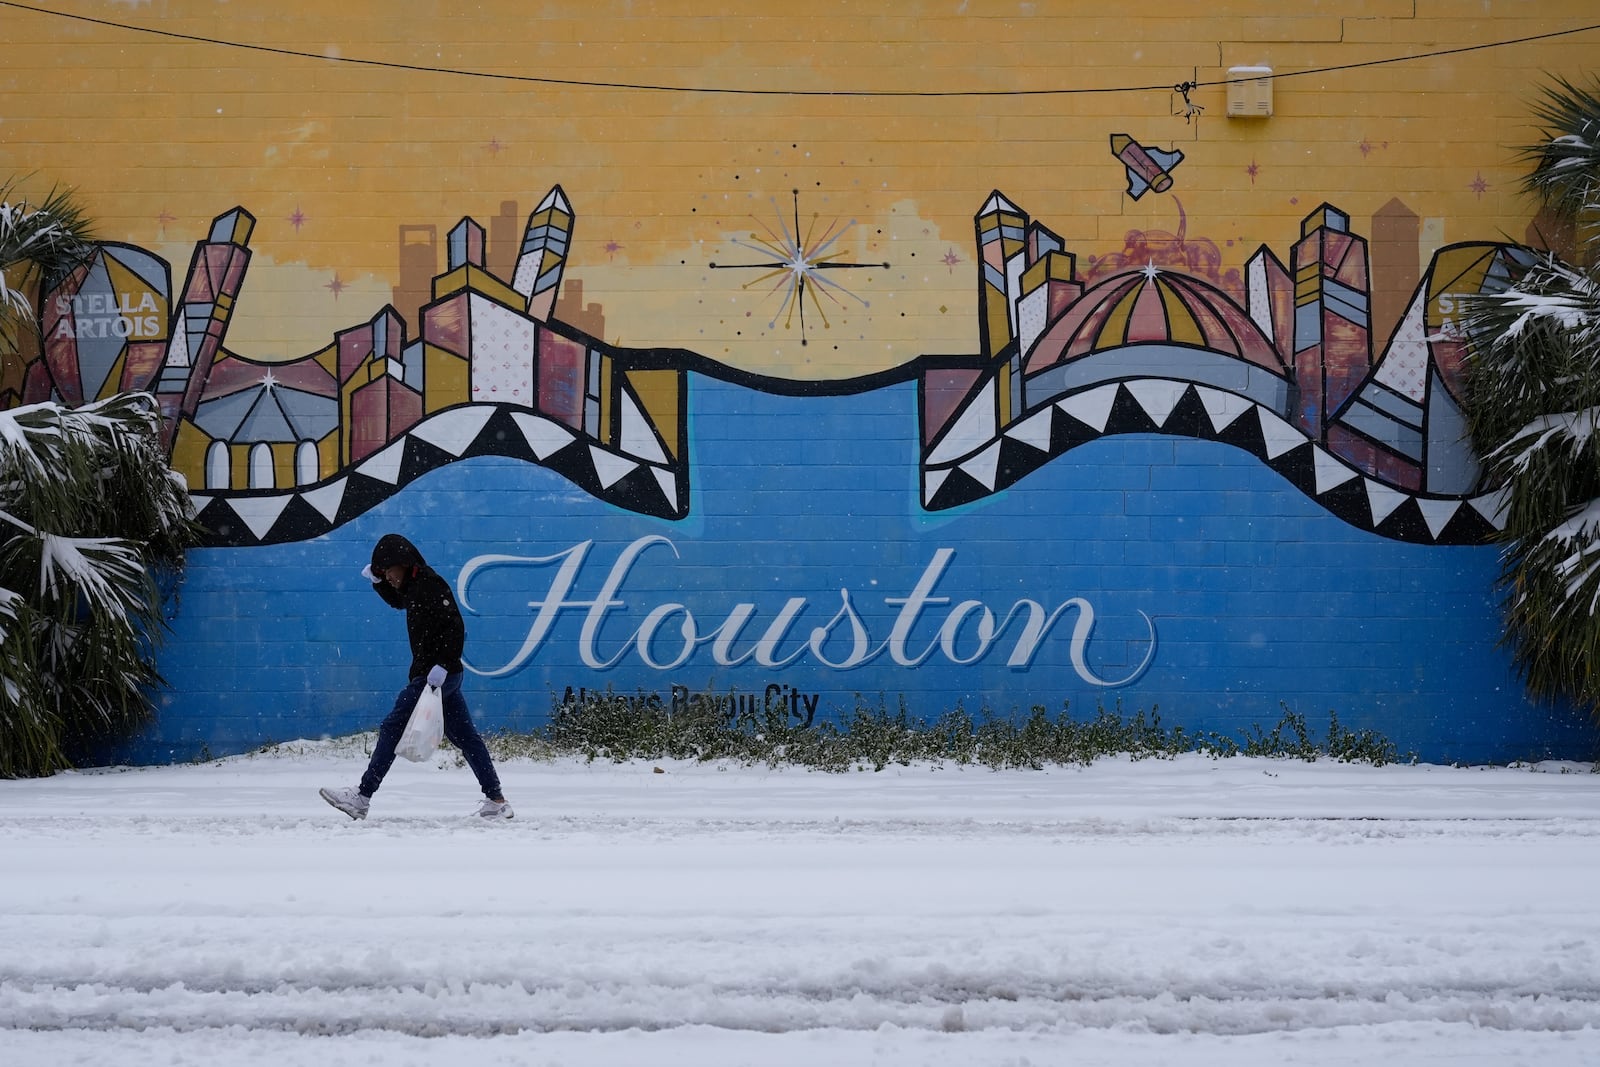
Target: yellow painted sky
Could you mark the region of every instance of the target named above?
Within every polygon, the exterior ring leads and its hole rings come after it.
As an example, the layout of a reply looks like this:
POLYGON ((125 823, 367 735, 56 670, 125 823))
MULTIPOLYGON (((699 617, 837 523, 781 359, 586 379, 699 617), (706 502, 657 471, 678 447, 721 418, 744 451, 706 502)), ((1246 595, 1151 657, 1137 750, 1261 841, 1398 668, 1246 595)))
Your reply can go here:
POLYGON ((566 272, 603 311, 608 342, 686 348, 740 367, 799 377, 851 376, 894 366, 925 352, 975 352, 977 343, 973 215, 994 188, 1065 238, 1080 262, 1122 251, 1131 230, 1171 235, 1225 276, 1264 242, 1285 256, 1303 216, 1324 199, 1350 213, 1355 231, 1368 234, 1371 214, 1396 196, 1422 217, 1426 244, 1523 236, 1530 214, 1513 148, 1534 138, 1527 107, 1548 73, 1586 78, 1600 31, 1410 62, 1324 70, 1554 32, 1600 21, 1591 1, 1359 0, 1343 3, 1226 2, 1149 6, 1070 2, 656 2, 483 0, 475 4, 273 0, 54 0, 55 15, 0 4, 0 171, 76 186, 106 238, 150 247, 172 261, 176 285, 212 217, 239 204, 257 216, 253 262, 227 346, 255 358, 297 357, 378 311, 397 283, 400 225, 450 227, 467 214, 487 225, 507 199, 525 216, 554 184, 563 186, 579 218, 566 272), (840 288, 808 310, 803 348, 798 317, 780 314, 784 287, 748 266, 772 257, 754 245, 793 224, 797 197, 802 232, 840 234, 828 250, 841 261, 891 266, 825 272, 840 288), (1176 82, 1219 82, 1233 65, 1268 65, 1278 74, 1272 119, 1228 120, 1221 86, 1201 86, 1190 97, 1204 111, 1186 120, 1176 82), (1107 142, 1113 133, 1184 154, 1169 191, 1133 200, 1107 142))

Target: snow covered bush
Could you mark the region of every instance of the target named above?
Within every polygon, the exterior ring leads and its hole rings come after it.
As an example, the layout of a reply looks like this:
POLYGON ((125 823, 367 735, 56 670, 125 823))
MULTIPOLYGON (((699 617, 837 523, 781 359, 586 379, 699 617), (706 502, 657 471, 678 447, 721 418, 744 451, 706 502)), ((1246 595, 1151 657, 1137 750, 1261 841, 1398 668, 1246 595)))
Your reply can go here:
MULTIPOLYGON (((0 412, 0 776, 43 775, 69 765, 74 751, 129 729, 150 714, 153 688, 160 683, 151 650, 163 627, 161 585, 175 577, 196 534, 187 487, 170 469, 159 437, 160 417, 153 396, 137 393, 116 396, 76 409, 46 402, 0 412)), ((24 365, 24 353, 37 352, 36 293, 78 267, 92 250, 83 214, 68 192, 52 191, 37 207, 18 197, 15 182, 0 183, 0 356, 11 369, 24 365)))
POLYGON ((0 776, 40 775, 69 766, 73 750, 122 733, 145 719, 151 711, 153 689, 161 683, 151 653, 164 625, 162 589, 178 576, 185 548, 196 540, 191 504, 183 479, 170 470, 159 436, 160 415, 150 395, 132 392, 72 410, 50 402, 0 412, 0 776))
POLYGON ((1377 766, 1416 759, 1371 730, 1347 728, 1331 710, 1326 735, 1315 737, 1304 716, 1281 704, 1282 717, 1269 732, 1256 723, 1236 737, 1166 726, 1157 707, 1125 715, 1120 702, 1113 709, 1098 705, 1092 714, 1073 715, 1066 701, 1054 715, 1042 705, 1002 715, 984 707, 974 716, 959 705, 932 718, 913 715, 903 699, 893 711, 882 697, 875 707, 858 694, 854 708, 816 722, 794 720, 783 700, 768 705, 746 693, 700 694, 690 704, 669 706, 647 694, 631 696, 608 689, 554 702, 548 727, 537 734, 492 733, 485 738, 497 760, 562 755, 618 762, 639 759, 722 761, 747 765, 794 766, 835 773, 917 764, 981 766, 996 770, 1090 765, 1103 758, 1170 759, 1189 752, 1218 758, 1244 756, 1314 761, 1322 757, 1377 766))
POLYGON ((1467 374, 1467 428, 1491 484, 1502 486, 1505 494, 1502 570, 1507 641, 1531 693, 1544 698, 1572 700, 1600 718, 1600 433, 1600 271, 1596 222, 1600 217, 1600 80, 1584 88, 1561 80, 1547 88, 1535 113, 1543 128, 1543 140, 1522 150, 1533 169, 1524 183, 1561 230, 1572 232, 1570 263, 1553 252, 1544 253, 1526 274, 1501 293, 1473 298, 1464 324, 1474 343, 1467 374))

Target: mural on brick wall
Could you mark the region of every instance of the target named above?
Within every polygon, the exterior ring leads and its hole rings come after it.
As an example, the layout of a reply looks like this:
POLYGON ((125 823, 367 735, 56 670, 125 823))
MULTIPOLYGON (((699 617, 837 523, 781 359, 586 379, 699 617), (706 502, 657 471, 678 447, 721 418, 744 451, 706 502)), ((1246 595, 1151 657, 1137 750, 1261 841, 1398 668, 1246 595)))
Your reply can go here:
MULTIPOLYGON (((1575 743, 1570 714, 1528 703, 1498 642, 1492 535, 1501 507, 1462 437, 1460 297, 1507 286, 1533 253, 1498 241, 1442 246, 1421 266, 1418 217, 1395 200, 1373 215, 1373 248, 1335 204, 1317 205, 1287 246, 1260 245, 1236 270, 1178 207, 1177 231, 1129 230, 1120 250, 1085 260, 998 189, 977 204, 970 253, 947 252, 941 266, 975 271, 978 346, 859 376, 806 381, 734 368, 688 348, 630 347, 604 340, 605 316, 567 273, 577 209, 557 186, 525 218, 504 207, 489 229, 465 217, 439 241, 431 228, 401 226, 394 301, 305 355, 269 360, 228 348, 228 323, 248 294, 252 215, 238 206, 215 218, 178 285, 166 260, 138 246, 110 243, 42 300, 44 344, 0 401, 85 401, 121 390, 147 389, 159 400, 173 466, 187 478, 210 542, 192 555, 161 666, 173 688, 167 712, 117 757, 156 761, 367 728, 389 694, 397 634, 357 573, 377 535, 403 529, 454 586, 467 618, 476 710, 486 729, 538 727, 572 696, 608 688, 654 706, 783 709, 801 726, 845 714, 861 700, 905 701, 913 711, 1092 708, 1108 700, 1163 713, 1189 729, 1236 733, 1297 707, 1382 733, 1429 759, 1507 759, 1575 743)), ((844 250, 850 219, 801 225, 796 192, 699 276, 760 297, 766 328, 798 341, 866 303, 861 283, 886 265, 844 250)), ((1151 196, 1179 160, 1148 153, 1136 169, 1129 139, 1126 165, 1151 196)))
POLYGON ((90 263, 39 299, 42 343, 0 360, 0 407, 147 389, 160 402, 166 445, 209 531, 170 601, 161 716, 111 758, 161 761, 370 729, 406 664, 403 626, 360 576, 377 537, 402 531, 452 585, 466 617, 472 710, 485 730, 542 728, 573 694, 606 690, 665 709, 712 699, 813 725, 882 705, 916 716, 1159 713, 1165 726, 1242 737, 1294 713, 1376 732, 1430 761, 1592 757, 1596 734, 1582 716, 1529 698, 1503 641, 1499 498, 1464 438, 1461 299, 1512 284, 1540 248, 1570 252, 1573 236, 1517 200, 1531 70, 1569 77, 1588 68, 1575 0, 1530 31, 1518 13, 1401 12, 1374 2, 1316 14, 1269 2, 1101 19, 1062 10, 950 11, 885 27, 876 10, 809 12, 769 3, 691 18, 638 5, 479 3, 469 17, 357 4, 334 31, 312 4, 278 4, 270 49, 168 33, 215 16, 207 0, 171 0, 109 21, 19 15, 24 71, 5 129, 39 180, 79 189, 105 240, 90 263))
MULTIPOLYGON (((43 299, 44 353, 27 366, 10 403, 59 398, 72 405, 123 390, 150 390, 160 403, 173 464, 188 480, 214 544, 243 546, 304 540, 337 528, 432 469, 472 456, 501 455, 548 467, 597 499, 644 515, 681 520, 689 511, 687 377, 692 371, 780 394, 851 394, 914 380, 919 394, 922 508, 943 511, 997 493, 1084 443, 1111 434, 1167 434, 1221 442, 1247 451, 1346 523, 1396 540, 1454 545, 1484 542, 1497 522, 1498 496, 1480 492, 1478 464, 1462 437, 1461 378, 1467 343, 1452 318, 1461 296, 1504 288, 1531 260, 1528 250, 1501 243, 1456 244, 1437 251, 1377 350, 1368 246, 1339 209, 1325 203, 1308 215, 1286 261, 1264 245, 1247 262, 1244 306, 1200 273, 1106 256, 1085 281, 1064 241, 996 190, 975 215, 981 352, 927 356, 895 371, 835 382, 789 382, 731 370, 690 351, 612 346, 555 314, 576 213, 559 185, 531 213, 505 278, 487 266, 484 227, 465 218, 448 235, 447 268, 416 307, 417 337, 392 304, 297 361, 262 363, 224 347, 229 317, 244 293, 254 218, 241 207, 220 216, 195 248, 182 289, 174 300, 168 264, 142 248, 110 243, 43 299)), ((843 229, 802 236, 797 206, 793 224, 755 237, 753 263, 710 266, 752 270, 780 292, 777 316, 825 318, 829 301, 859 298, 825 271, 888 265, 839 261, 831 250, 843 229)), ((1111 148, 1126 163, 1130 197, 1167 189, 1182 153, 1150 150, 1119 133, 1111 148)))

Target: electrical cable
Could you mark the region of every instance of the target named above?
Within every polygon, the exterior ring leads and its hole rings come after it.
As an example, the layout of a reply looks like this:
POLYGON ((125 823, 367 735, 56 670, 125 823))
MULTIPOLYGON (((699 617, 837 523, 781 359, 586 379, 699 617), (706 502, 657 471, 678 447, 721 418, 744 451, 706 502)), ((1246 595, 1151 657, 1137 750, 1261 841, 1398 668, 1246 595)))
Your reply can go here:
POLYGON ((959 98, 1026 97, 1172 91, 1182 92, 1189 109, 1186 120, 1198 106, 1188 103, 1188 91, 1242 81, 1277 80, 1402 63, 1518 45, 1600 30, 1600 22, 1534 35, 1401 56, 1234 79, 1184 82, 1180 85, 1164 84, 1074 88, 995 90, 807 90, 680 86, 560 78, 481 71, 356 57, 326 55, 278 47, 177 32, 34 6, 9 0, 0 0, 0 7, 92 24, 112 29, 152 35, 172 40, 320 61, 462 77, 573 88, 693 94, 800 97, 911 98, 959 98))

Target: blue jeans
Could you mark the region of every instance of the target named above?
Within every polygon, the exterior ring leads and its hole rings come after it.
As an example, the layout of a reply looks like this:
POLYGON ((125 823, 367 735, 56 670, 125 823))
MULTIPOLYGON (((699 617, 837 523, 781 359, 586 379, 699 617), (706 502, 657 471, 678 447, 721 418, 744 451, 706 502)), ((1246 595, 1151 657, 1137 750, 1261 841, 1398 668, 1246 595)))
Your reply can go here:
MULTIPOLYGON (((501 786, 488 751, 472 721, 461 688, 464 672, 449 674, 441 688, 444 736, 460 751, 475 775, 485 796, 496 799, 501 796, 501 786)), ((425 678, 412 679, 398 695, 393 708, 379 727, 376 746, 359 786, 361 795, 372 797, 395 760, 396 747, 426 682, 425 678)))

